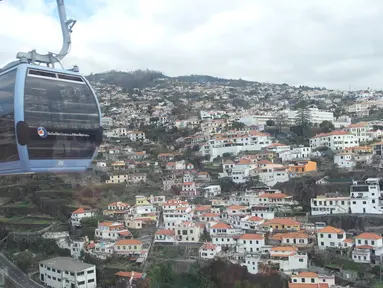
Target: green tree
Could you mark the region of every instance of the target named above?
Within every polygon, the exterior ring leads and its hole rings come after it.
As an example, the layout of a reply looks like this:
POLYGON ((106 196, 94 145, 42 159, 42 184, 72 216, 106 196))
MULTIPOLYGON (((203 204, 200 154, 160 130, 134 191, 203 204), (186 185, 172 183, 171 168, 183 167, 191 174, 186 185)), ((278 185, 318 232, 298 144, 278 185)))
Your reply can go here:
POLYGON ((235 129, 243 129, 246 125, 244 123, 236 121, 232 122, 232 128, 235 129))
POLYGON ((34 254, 28 251, 23 251, 18 253, 14 257, 15 264, 22 270, 25 272, 26 272, 31 265, 34 264, 34 254))
POLYGON ((310 120, 310 115, 309 110, 305 108, 302 108, 298 110, 295 122, 295 126, 291 127, 291 130, 297 135, 299 144, 303 144, 307 142, 308 142, 308 138, 312 137, 313 133, 312 132, 312 124, 310 120))
POLYGON ((211 242, 212 240, 212 239, 209 233, 206 228, 207 227, 205 227, 202 234, 201 235, 199 241, 202 242, 211 242))
POLYGON ((273 120, 267 120, 266 123, 267 126, 275 126, 275 121, 273 120))
POLYGON ((334 130, 335 128, 332 122, 326 120, 321 123, 320 123, 319 127, 320 127, 322 133, 328 133, 334 130))

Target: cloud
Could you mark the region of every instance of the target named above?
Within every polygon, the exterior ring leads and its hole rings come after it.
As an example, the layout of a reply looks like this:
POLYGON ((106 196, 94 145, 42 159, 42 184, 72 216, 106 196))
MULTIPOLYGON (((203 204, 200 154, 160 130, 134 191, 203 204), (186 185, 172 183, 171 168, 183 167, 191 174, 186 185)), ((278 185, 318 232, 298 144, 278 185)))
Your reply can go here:
MULTIPOLYGON (((67 67, 77 63, 84 73, 97 72, 113 69, 128 71, 136 69, 155 69, 172 76, 187 74, 207 74, 220 77, 237 78, 268 82, 324 86, 337 89, 347 89, 350 83, 354 88, 383 88, 383 73, 381 68, 383 61, 383 17, 383 0, 324 0, 318 1, 296 0, 236 0, 182 0, 66 0, 68 17, 79 19, 72 34, 73 45, 71 53, 63 62, 67 67)), ((61 33, 54 0, 3 0, 0 4, 0 63, 5 64, 13 60, 17 52, 36 48, 38 52, 59 51, 61 47, 61 33)))

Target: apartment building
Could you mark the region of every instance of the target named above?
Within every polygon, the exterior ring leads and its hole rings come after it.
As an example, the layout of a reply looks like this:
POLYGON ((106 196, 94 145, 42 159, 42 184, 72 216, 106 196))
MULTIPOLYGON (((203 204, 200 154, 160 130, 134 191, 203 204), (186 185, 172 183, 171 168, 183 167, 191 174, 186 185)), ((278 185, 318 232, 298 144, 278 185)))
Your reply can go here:
POLYGON ((372 140, 371 135, 367 132, 372 129, 372 126, 367 122, 358 122, 360 123, 351 124, 345 128, 345 130, 352 134, 357 138, 360 143, 365 142, 371 141, 372 140))
POLYGON ((325 147, 335 151, 338 150, 343 150, 347 148, 359 146, 359 142, 358 138, 354 135, 347 131, 334 131, 329 133, 323 133, 316 135, 310 139, 310 147, 314 149, 316 148, 325 147))
POLYGON ((320 196, 311 199, 311 214, 316 215, 329 214, 356 213, 383 214, 383 201, 380 200, 381 192, 379 182, 379 178, 369 178, 362 182, 355 181, 350 187, 350 197, 330 197, 320 196))
POLYGON ((46 286, 56 288, 66 287, 97 288, 96 269, 95 265, 84 263, 69 257, 58 257, 47 260, 42 261, 39 263, 39 267, 40 281, 46 285, 46 286))
POLYGON ((237 252, 242 254, 251 253, 249 254, 260 252, 263 246, 264 248, 265 244, 265 239, 263 235, 259 234, 253 234, 247 233, 240 236, 237 242, 237 252))
POLYGON ((243 133, 236 135, 218 135, 211 138, 208 143, 209 148, 207 153, 207 149, 201 148, 200 152, 202 156, 209 155, 211 160, 226 153, 237 155, 243 151, 256 151, 268 146, 273 143, 270 135, 266 133, 255 131, 251 131, 249 132, 243 133))

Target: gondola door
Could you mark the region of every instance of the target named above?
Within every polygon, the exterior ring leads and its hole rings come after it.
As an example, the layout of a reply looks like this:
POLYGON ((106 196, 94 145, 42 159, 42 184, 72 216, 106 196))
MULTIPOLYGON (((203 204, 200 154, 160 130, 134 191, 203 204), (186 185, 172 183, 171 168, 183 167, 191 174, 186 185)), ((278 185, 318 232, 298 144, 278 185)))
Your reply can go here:
POLYGON ((20 168, 20 164, 15 129, 15 93, 17 69, 13 69, 0 75, 0 173, 8 171, 18 171, 20 168))

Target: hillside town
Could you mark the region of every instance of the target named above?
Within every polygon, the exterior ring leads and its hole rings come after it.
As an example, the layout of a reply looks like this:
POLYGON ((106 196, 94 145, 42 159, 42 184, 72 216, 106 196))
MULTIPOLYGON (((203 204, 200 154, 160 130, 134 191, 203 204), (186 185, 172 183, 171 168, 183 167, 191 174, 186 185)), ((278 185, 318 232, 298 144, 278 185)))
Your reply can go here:
POLYGON ((322 88, 296 87, 255 82, 209 81, 193 76, 189 79, 169 78, 158 78, 154 84, 142 89, 137 88, 129 89, 104 83, 102 74, 93 84, 100 101, 103 113, 104 141, 92 166, 92 173, 101 173, 100 184, 106 189, 122 188, 121 196, 109 195, 95 206, 80 203, 72 212, 69 221, 70 231, 45 232, 44 238, 54 240, 58 247, 70 250, 70 255, 41 261, 37 281, 51 287, 62 287, 62 282, 80 285, 71 287, 97 287, 96 264, 87 264, 86 258, 104 260, 123 259, 129 262, 128 269, 121 269, 114 274, 115 287, 139 287, 137 282, 151 277, 147 270, 158 261, 171 261, 188 265, 220 259, 244 267, 251 274, 277 272, 287 276, 289 288, 311 288, 370 287, 375 278, 379 279, 383 252, 383 193, 382 179, 383 123, 379 109, 383 104, 383 91, 335 91, 322 88), (378 218, 373 224, 347 226, 343 223, 359 217, 378 218), (86 236, 77 234, 92 221, 96 223, 86 236))

